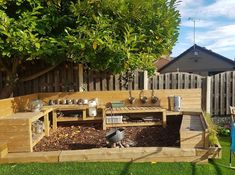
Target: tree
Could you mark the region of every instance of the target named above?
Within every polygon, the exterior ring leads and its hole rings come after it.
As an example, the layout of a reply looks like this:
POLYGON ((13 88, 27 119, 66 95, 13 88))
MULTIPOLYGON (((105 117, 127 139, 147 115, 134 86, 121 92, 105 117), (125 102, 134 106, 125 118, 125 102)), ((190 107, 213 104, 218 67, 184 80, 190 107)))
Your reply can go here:
POLYGON ((32 79, 51 69, 59 63, 65 60, 86 64, 94 70, 99 70, 117 73, 124 71, 131 71, 137 69, 147 70, 151 73, 153 70, 152 63, 155 59, 163 54, 169 53, 177 39, 180 16, 176 7, 178 0, 147 0, 143 1, 137 0, 69 0, 65 1, 59 0, 0 0, 0 65, 7 73, 8 81, 4 90, 0 93, 0 97, 8 97, 11 93, 14 87, 17 82, 32 79), (28 78, 22 77, 23 75, 21 68, 24 63, 33 61, 40 60, 54 65, 28 78))

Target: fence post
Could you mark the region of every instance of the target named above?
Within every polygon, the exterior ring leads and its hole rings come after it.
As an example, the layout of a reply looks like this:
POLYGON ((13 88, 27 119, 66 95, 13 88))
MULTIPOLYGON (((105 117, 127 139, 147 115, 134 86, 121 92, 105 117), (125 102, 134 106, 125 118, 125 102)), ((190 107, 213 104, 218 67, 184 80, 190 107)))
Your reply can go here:
POLYGON ((211 77, 207 76, 206 79, 206 113, 212 114, 211 113, 211 77))
POLYGON ((78 74, 79 78, 79 92, 82 92, 84 90, 83 87, 84 89, 83 85, 84 81, 83 83, 83 66, 84 65, 80 64, 78 66, 78 72, 79 76, 78 74))
POLYGON ((144 90, 148 90, 148 81, 149 83, 148 72, 146 71, 144 71, 144 77, 143 81, 144 85, 144 90))

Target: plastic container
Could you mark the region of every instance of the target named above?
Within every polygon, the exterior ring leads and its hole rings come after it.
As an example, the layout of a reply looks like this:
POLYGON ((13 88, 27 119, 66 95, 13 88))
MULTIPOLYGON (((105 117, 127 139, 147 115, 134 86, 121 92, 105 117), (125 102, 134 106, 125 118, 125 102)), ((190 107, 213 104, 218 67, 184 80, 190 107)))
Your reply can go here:
POLYGON ((123 121, 123 116, 121 115, 117 115, 119 116, 106 116, 106 123, 109 124, 119 123, 123 123, 122 119, 123 121))

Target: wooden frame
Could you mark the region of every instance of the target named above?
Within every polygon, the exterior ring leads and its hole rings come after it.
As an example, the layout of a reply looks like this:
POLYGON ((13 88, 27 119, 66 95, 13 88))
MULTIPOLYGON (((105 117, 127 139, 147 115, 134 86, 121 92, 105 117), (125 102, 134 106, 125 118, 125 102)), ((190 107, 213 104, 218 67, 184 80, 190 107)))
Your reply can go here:
MULTIPOLYGON (((136 110, 125 109, 120 111, 116 110, 115 113, 136 113, 157 112, 162 113, 162 124, 166 123, 166 116, 174 117, 176 115, 193 115, 201 112, 201 89, 197 89, 183 90, 180 89, 176 90, 156 90, 155 94, 160 100, 160 104, 152 104, 149 100, 146 104, 142 104, 139 98, 140 91, 132 91, 132 95, 137 99, 135 104, 128 103, 129 91, 118 91, 112 92, 108 91, 104 92, 81 92, 59 93, 43 93, 30 95, 26 97, 19 97, 6 100, 0 100, 0 106, 6 104, 16 107, 8 114, 0 114, 1 118, 0 123, 5 120, 5 126, 14 128, 16 127, 8 124, 13 123, 22 127, 17 129, 18 135, 23 135, 25 138, 19 138, 23 141, 26 138, 30 141, 31 135, 30 130, 31 122, 43 116, 46 127, 46 134, 49 135, 49 126, 48 113, 52 112, 52 119, 53 117, 52 125, 53 129, 56 129, 58 120, 56 114, 56 110, 81 110, 83 114, 82 120, 91 120, 95 119, 99 120, 103 120, 103 125, 106 126, 105 117, 109 112, 104 110, 106 103, 116 100, 123 100, 126 105, 125 106, 136 110), (19 114, 15 113, 27 108, 29 101, 34 98, 40 99, 46 102, 56 99, 76 99, 85 98, 87 99, 98 98, 100 103, 98 108, 100 107, 102 111, 100 118, 87 118, 86 113, 87 107, 82 107, 78 105, 70 106, 52 106, 44 107, 44 111, 39 114, 34 113, 31 117, 20 117, 19 119, 12 117, 19 114), (167 97, 173 95, 182 97, 182 111, 179 112, 169 111, 167 97), (24 105, 20 107, 21 101, 24 101, 24 105)), ((206 142, 204 142, 204 148, 196 148, 192 147, 188 148, 146 147, 132 148, 110 149, 105 148, 97 149, 70 151, 64 151, 28 153, 11 153, 12 148, 15 152, 32 151, 33 141, 26 142, 32 144, 26 148, 28 149, 21 150, 13 148, 10 142, 6 139, 7 147, 3 145, 2 157, 0 160, 1 163, 26 162, 51 162, 74 161, 113 161, 134 162, 159 161, 163 162, 182 161, 199 162, 210 157, 216 157, 218 153, 214 156, 214 151, 209 152, 206 142), (5 154, 7 149, 9 149, 9 153, 5 154)), ((151 97, 153 91, 144 91, 145 95, 149 98, 151 97)), ((205 141, 208 139, 205 133, 204 134, 205 141)), ((206 132, 206 122, 203 126, 206 132)), ((33 143, 35 143, 41 139, 40 138, 33 143)), ((199 116, 203 119, 202 115, 199 116)))
POLYGON ((8 151, 11 152, 32 152, 33 150, 33 146, 37 144, 45 135, 49 137, 49 127, 50 129, 48 115, 52 110, 53 109, 48 109, 41 112, 23 112, 15 113, 10 116, 3 118, 1 118, 0 123, 0 138, 6 140, 8 145, 8 151), (31 123, 41 118, 43 118, 45 129, 45 131, 41 134, 37 135, 37 136, 33 141, 32 135, 32 131, 31 127, 32 125, 33 124, 31 123))

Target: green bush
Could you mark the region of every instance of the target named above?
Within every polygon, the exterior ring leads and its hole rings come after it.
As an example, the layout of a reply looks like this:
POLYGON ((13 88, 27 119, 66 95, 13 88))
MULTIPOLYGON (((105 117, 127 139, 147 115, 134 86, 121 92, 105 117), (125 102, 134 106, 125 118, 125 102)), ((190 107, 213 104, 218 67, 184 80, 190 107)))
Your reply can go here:
POLYGON ((219 142, 217 136, 217 128, 218 128, 213 122, 211 119, 211 118, 210 114, 205 114, 205 119, 208 125, 209 136, 209 140, 210 146, 218 146, 219 142))
POLYGON ((219 136, 227 137, 230 136, 230 129, 228 128, 223 127, 219 126, 217 128, 217 132, 219 136))

